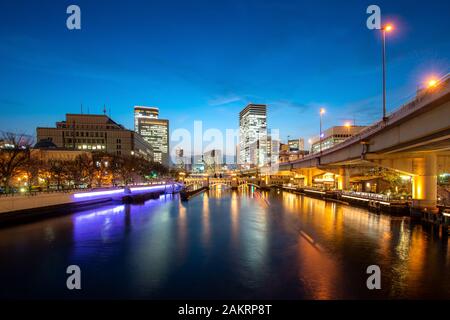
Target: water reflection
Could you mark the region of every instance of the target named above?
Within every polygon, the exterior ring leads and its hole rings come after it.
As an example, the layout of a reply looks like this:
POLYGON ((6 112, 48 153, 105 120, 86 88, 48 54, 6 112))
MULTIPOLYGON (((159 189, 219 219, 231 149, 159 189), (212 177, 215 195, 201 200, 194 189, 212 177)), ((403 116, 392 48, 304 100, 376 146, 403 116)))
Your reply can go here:
POLYGON ((70 264, 79 264, 83 271, 83 298, 227 298, 286 299, 393 298, 450 298, 450 270, 448 240, 419 225, 412 224, 409 219, 372 214, 364 210, 281 192, 261 192, 253 187, 244 187, 237 191, 218 188, 202 194, 187 202, 181 202, 177 196, 170 195, 138 205, 110 205, 36 223, 0 230, 0 280, 2 284, 0 297, 74 297, 64 289, 66 267, 70 264), (377 292, 366 290, 366 268, 373 264, 379 265, 382 271, 382 290, 377 292))

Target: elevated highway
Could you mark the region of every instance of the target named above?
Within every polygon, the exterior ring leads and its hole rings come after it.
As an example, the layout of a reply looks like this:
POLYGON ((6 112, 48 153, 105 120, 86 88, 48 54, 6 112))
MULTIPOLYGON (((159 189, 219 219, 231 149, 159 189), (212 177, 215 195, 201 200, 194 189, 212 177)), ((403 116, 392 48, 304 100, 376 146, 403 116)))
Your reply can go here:
POLYGON ((296 161, 280 164, 279 171, 292 171, 304 175, 306 185, 311 185, 312 177, 318 173, 329 171, 337 173, 340 189, 345 190, 349 189, 349 171, 359 167, 372 167, 376 166, 392 169, 412 177, 413 187, 413 207, 421 211, 435 211, 437 195, 437 175, 450 172, 450 76, 448 75, 438 82, 436 86, 420 91, 414 99, 390 114, 385 121, 380 121, 366 128, 358 134, 331 148, 296 161))

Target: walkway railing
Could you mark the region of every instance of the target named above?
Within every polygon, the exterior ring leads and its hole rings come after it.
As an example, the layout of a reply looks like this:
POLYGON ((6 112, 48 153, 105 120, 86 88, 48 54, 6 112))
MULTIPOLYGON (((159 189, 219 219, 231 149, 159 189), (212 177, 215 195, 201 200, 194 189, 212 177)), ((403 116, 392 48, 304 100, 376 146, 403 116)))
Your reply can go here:
POLYGON ((367 199, 374 200, 386 201, 387 202, 391 200, 391 197, 388 195, 373 193, 360 192, 348 191, 342 191, 341 194, 343 195, 350 196, 367 199))

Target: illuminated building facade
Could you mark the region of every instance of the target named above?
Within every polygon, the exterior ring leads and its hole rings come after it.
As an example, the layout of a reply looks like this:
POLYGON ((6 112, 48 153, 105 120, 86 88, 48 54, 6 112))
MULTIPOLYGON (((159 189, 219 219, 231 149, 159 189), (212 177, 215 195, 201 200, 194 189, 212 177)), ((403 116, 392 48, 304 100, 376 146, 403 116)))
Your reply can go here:
POLYGON ((358 133, 366 127, 364 126, 335 126, 327 130, 322 133, 323 136, 321 140, 318 136, 312 139, 311 153, 317 153, 321 150, 323 151, 332 147, 344 141, 354 135, 358 133))
POLYGON ((134 109, 135 131, 139 134, 152 146, 154 161, 169 167, 169 120, 159 119, 159 109, 154 107, 150 107, 136 106, 134 109))
POLYGON ((305 150, 304 147, 304 139, 302 138, 298 138, 300 139, 292 139, 288 140, 289 151, 293 152, 297 151, 301 151, 305 150))
POLYGON ((264 166, 267 162, 267 106, 260 104, 249 104, 240 112, 239 119, 239 164, 244 168, 248 168, 256 166, 264 166))
POLYGON ((210 173, 215 173, 218 171, 220 171, 223 163, 223 159, 221 150, 217 150, 213 149, 213 150, 208 151, 203 154, 203 161, 205 165, 206 171, 210 173))
POLYGON ((149 160, 153 160, 153 154, 151 146, 138 134, 130 130, 128 130, 105 115, 77 114, 66 114, 66 120, 56 123, 56 128, 40 127, 36 129, 38 141, 47 141, 52 143, 58 148, 97 152, 104 152, 116 155, 139 155, 149 160))

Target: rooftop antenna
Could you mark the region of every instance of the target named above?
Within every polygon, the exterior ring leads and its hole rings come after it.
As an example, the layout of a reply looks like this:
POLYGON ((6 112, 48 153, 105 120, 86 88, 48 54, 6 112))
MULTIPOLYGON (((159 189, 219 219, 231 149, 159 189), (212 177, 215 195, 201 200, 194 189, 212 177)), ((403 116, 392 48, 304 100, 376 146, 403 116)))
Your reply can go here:
POLYGON ((103 112, 105 116, 106 114, 106 105, 104 105, 103 112))
POLYGON ((81 114, 83 114, 83 105, 81 103, 81 114))
POLYGON ((88 105, 87 110, 87 114, 90 114, 90 110, 88 105))
POLYGON ((109 116, 111 119, 111 107, 109 107, 109 116))

